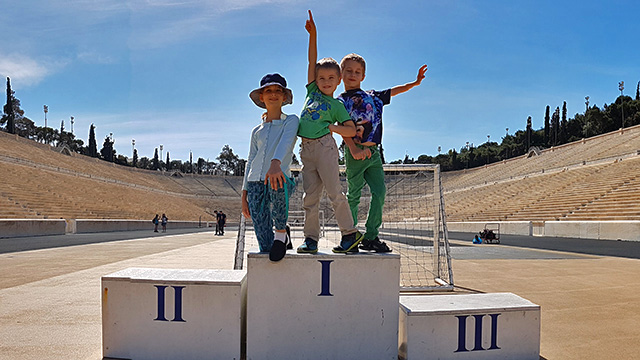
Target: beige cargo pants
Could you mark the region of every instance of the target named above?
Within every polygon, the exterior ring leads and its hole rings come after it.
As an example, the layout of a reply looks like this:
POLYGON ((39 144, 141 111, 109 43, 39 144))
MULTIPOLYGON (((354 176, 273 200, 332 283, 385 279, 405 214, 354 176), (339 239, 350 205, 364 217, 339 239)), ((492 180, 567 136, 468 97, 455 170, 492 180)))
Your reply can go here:
POLYGON ((300 157, 303 164, 302 171, 304 193, 303 198, 303 208, 305 212, 304 236, 318 241, 320 232, 319 215, 319 205, 324 186, 332 205, 339 228, 343 236, 356 232, 356 230, 346 196, 342 191, 339 175, 338 154, 338 148, 332 135, 329 134, 317 139, 310 139, 302 138, 300 157))

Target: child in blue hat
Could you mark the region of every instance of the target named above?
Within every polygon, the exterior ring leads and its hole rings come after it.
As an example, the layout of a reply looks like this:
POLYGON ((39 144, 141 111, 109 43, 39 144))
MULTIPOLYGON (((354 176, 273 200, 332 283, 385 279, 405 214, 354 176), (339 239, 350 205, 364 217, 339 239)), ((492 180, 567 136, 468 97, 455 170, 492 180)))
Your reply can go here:
POLYGON ((286 225, 288 214, 288 199, 294 187, 289 168, 291 163, 298 130, 299 118, 295 115, 287 115, 282 112, 282 106, 292 103, 293 95, 291 90, 287 88, 286 79, 279 74, 266 74, 260 81, 260 87, 252 91, 249 96, 257 106, 267 110, 262 116, 262 122, 252 130, 249 154, 246 165, 242 191, 242 212, 245 217, 252 218, 254 228, 261 252, 268 252, 271 261, 280 261, 286 254, 287 246, 291 241, 287 238, 286 225))

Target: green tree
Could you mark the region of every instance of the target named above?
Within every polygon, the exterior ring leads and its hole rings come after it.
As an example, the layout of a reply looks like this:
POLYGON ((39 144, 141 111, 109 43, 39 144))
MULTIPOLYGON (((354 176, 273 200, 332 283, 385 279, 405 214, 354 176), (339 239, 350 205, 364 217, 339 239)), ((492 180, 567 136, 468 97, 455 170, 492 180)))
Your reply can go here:
POLYGON ((640 80, 637 85, 636 93, 636 97, 635 99, 636 101, 640 101, 640 80))
POLYGON ((98 157, 98 153, 96 140, 95 133, 95 128, 94 124, 91 124, 89 132, 89 141, 88 146, 86 151, 86 155, 92 157, 98 157))
POLYGON ((232 148, 228 144, 224 145, 220 154, 216 159, 218 160, 219 168, 225 175, 239 175, 238 163, 240 159, 238 155, 234 154, 232 148))
POLYGON ((159 162, 158 148, 155 148, 154 155, 152 163, 152 170, 158 170, 160 165, 159 162))
POLYGON ((137 167, 138 165, 138 154, 137 149, 134 149, 133 154, 132 165, 133 167, 137 167))
POLYGON ((548 104, 546 107, 544 122, 544 141, 546 147, 550 144, 550 107, 548 104))
POLYGON ((116 157, 115 158, 116 153, 114 149, 114 143, 113 139, 109 136, 106 136, 103 145, 102 149, 100 151, 101 156, 103 160, 110 162, 114 162, 116 157))

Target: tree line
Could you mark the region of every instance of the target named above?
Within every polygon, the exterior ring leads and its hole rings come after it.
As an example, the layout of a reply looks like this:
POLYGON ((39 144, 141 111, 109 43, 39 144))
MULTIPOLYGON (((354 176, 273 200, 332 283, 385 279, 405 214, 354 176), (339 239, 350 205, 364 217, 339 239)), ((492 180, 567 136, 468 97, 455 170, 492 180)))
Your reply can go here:
POLYGON ((229 145, 224 145, 215 162, 199 157, 194 163, 192 153, 188 162, 170 159, 170 153, 166 151, 166 159, 159 159, 157 147, 153 157, 139 157, 136 149, 134 149, 132 158, 116 153, 114 146, 115 142, 112 133, 105 137, 102 147, 98 150, 94 123, 90 126, 89 131, 88 144, 86 145, 71 132, 66 131, 63 119, 59 129, 48 127, 37 127, 34 122, 26 116, 19 99, 15 97, 15 92, 11 88, 10 78, 7 77, 7 99, 0 122, 1 130, 42 143, 57 146, 66 146, 70 151, 121 165, 150 170, 179 171, 186 173, 229 175, 243 176, 246 160, 240 158, 229 145))
MULTIPOLYGON (((640 124, 640 81, 636 88, 635 99, 629 96, 621 95, 612 103, 601 108, 596 105, 590 105, 589 96, 585 97, 585 112, 575 114, 573 118, 567 118, 567 106, 566 101, 551 113, 551 106, 546 105, 543 127, 534 131, 532 127, 532 117, 528 116, 524 130, 518 130, 511 134, 507 132, 500 143, 488 139, 486 143, 477 146, 468 143, 458 150, 452 149, 436 156, 420 155, 415 159, 406 155, 404 159, 394 160, 390 164, 440 164, 443 171, 457 170, 476 167, 526 154, 533 147, 543 149, 606 133, 622 128, 640 124)), ((138 156, 137 149, 134 149, 132 160, 121 154, 116 154, 112 133, 104 138, 102 148, 98 151, 94 124, 90 126, 87 146, 72 133, 65 131, 63 120, 59 129, 35 126, 34 122, 25 116, 20 103, 10 85, 10 79, 7 77, 7 100, 0 123, 1 130, 44 143, 59 146, 67 146, 71 151, 115 163, 120 165, 152 170, 180 171, 186 173, 229 175, 243 176, 246 160, 239 157, 229 145, 224 145, 215 162, 199 158, 194 162, 191 154, 188 162, 171 160, 168 150, 165 159, 160 159, 157 147, 152 158, 138 156)), ((294 154, 293 164, 299 164, 294 154)), ((623 81, 619 85, 622 93, 623 81)), ((381 152, 384 161, 384 148, 381 152)))
POLYGON ((640 124, 640 82, 637 83, 635 98, 621 94, 612 104, 604 104, 602 108, 589 104, 589 96, 585 97, 585 112, 575 114, 573 118, 567 118, 567 107, 566 100, 561 106, 557 106, 552 113, 551 106, 547 105, 544 114, 544 125, 539 129, 533 130, 531 115, 527 118, 524 130, 518 130, 511 134, 507 132, 500 143, 488 139, 486 143, 477 146, 468 143, 458 150, 452 149, 445 153, 436 156, 420 155, 417 159, 407 156, 402 160, 391 161, 392 164, 440 164, 443 171, 459 170, 476 167, 526 154, 533 147, 543 149, 552 147, 614 131, 620 129, 640 124))

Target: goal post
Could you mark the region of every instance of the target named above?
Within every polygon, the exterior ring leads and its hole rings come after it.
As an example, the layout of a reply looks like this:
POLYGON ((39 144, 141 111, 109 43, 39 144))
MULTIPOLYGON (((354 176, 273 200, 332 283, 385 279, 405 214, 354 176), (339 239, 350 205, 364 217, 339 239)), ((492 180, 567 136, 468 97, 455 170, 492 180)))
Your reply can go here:
MULTIPOLYGON (((400 255, 401 267, 400 287, 402 291, 443 290, 452 290, 454 284, 443 194, 439 165, 435 164, 384 164, 386 192, 383 218, 378 237, 390 247, 394 253, 400 255)), ((296 187, 289 200, 290 218, 292 239, 294 248, 300 245, 304 239, 303 229, 304 217, 301 213, 303 192, 301 170, 300 166, 292 166, 292 172, 296 181, 296 187)), ((320 200, 323 227, 319 245, 320 251, 331 251, 332 247, 339 244, 341 236, 330 201, 325 193, 320 200)), ((249 250, 256 251, 258 247, 252 227, 242 216, 236 246, 236 257, 235 268, 242 268, 243 258, 249 250)), ((357 229, 364 233, 372 195, 367 185, 363 189, 358 210, 357 229)), ((344 166, 341 166, 340 178, 344 193, 348 192, 344 166)))

